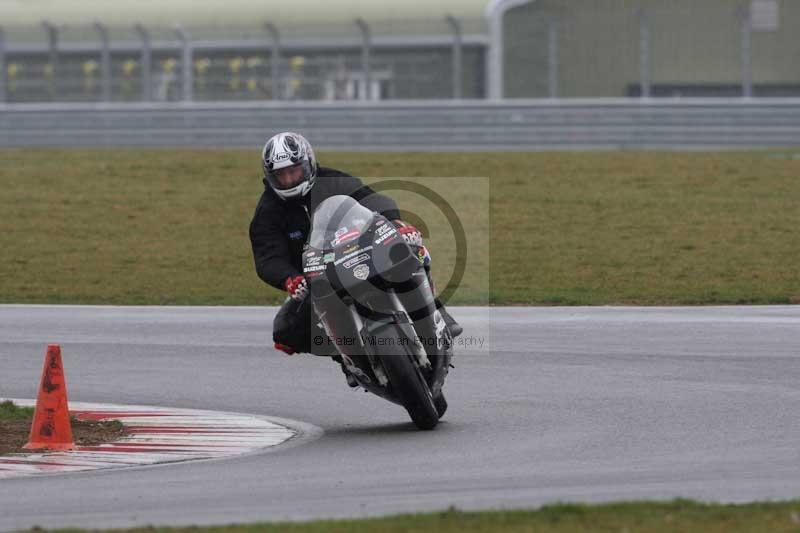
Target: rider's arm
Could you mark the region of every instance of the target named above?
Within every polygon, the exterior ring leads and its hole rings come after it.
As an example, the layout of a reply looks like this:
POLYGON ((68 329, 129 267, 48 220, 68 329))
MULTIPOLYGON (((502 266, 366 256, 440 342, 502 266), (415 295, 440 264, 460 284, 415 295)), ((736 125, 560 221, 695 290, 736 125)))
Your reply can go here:
POLYGON ((264 213, 261 209, 257 209, 256 213, 251 223, 249 231, 255 265, 258 276, 265 282, 274 287, 281 290, 286 290, 285 284, 287 279, 302 274, 289 261, 290 253, 287 241, 284 233, 268 213, 264 213))

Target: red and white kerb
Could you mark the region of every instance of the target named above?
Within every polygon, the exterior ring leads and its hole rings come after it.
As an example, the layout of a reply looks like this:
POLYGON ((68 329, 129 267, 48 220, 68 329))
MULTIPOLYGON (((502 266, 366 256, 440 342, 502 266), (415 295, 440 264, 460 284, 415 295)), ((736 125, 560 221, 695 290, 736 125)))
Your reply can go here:
MULTIPOLYGON (((96 446, 79 446, 72 451, 24 453, 0 456, 0 479, 15 477, 145 465, 227 457, 250 453, 285 442, 296 434, 294 430, 257 416, 197 410, 141 406, 70 402, 70 413, 84 420, 118 420, 126 426, 129 434, 117 441, 96 446)), ((14 400, 14 404, 33 407, 35 400, 14 400)))

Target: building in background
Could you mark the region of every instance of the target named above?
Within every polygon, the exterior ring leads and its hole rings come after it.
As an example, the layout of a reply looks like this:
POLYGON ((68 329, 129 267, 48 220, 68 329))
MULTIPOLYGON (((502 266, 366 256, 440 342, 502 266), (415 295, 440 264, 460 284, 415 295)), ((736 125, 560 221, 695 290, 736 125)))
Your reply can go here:
POLYGON ((112 11, 103 0, 7 0, 0 4, 0 101, 17 102, 63 101, 100 101, 385 100, 661 96, 747 96, 800 95, 800 2, 789 0, 515 0, 409 0, 394 3, 334 0, 323 4, 310 0, 230 0, 222 4, 205 0, 117 0, 112 11))
POLYGON ((514 98, 548 97, 555 91, 560 97, 606 97, 639 96, 644 91, 653 96, 800 96, 800 2, 793 0, 555 0, 534 0, 510 9, 504 15, 504 96, 514 98))

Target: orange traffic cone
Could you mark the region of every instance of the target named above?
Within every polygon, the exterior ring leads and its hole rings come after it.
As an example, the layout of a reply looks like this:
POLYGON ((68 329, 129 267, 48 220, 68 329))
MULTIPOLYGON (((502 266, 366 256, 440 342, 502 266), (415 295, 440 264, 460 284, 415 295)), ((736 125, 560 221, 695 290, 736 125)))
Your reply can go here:
POLYGON ((74 445, 69 417, 66 385, 59 345, 48 345, 34 417, 28 442, 23 448, 31 450, 49 449, 54 450, 65 450, 74 449, 74 445))

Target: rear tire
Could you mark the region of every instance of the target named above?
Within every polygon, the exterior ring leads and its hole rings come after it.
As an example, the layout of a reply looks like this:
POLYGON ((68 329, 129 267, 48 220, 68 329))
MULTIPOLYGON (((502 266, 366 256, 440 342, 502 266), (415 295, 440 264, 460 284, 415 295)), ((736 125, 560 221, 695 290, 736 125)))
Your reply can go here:
POLYGON ((399 346, 388 344, 381 347, 379 357, 386 373, 392 389, 407 411, 415 425, 420 429, 425 430, 433 429, 437 425, 439 417, 432 395, 428 386, 416 365, 412 362, 411 355, 407 353, 403 346, 399 346))

